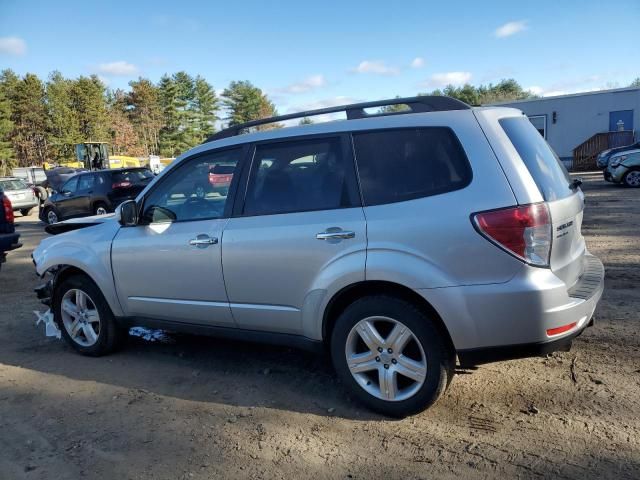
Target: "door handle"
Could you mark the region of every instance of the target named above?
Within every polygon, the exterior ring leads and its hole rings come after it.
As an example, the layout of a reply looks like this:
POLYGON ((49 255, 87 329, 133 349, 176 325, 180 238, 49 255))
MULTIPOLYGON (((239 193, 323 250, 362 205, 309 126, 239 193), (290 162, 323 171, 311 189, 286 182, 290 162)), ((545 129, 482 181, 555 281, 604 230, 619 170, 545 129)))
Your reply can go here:
POLYGON ((189 240, 189 245, 198 247, 199 248, 205 248, 210 245, 214 245, 218 243, 218 239, 214 237, 210 237, 205 234, 200 234, 194 239, 189 240))
POLYGON ((355 237, 355 232, 351 231, 346 231, 339 229, 335 228, 331 228, 323 232, 316 234, 316 239, 321 240, 334 240, 351 239, 355 237))

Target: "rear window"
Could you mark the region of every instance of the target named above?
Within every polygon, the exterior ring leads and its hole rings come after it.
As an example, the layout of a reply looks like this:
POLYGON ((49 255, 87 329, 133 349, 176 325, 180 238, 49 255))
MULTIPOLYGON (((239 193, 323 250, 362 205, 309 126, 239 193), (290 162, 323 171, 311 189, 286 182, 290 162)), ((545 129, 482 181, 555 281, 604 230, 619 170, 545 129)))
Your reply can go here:
POLYGON ((528 169, 541 193, 546 201, 553 201, 570 196, 573 192, 570 187, 571 179, 565 167, 546 141, 525 117, 513 117, 499 120, 502 127, 528 169))
POLYGON ((29 187, 22 180, 18 179, 6 179, 4 180, 0 180, 0 189, 6 191, 19 190, 28 189, 29 187))
POLYGON ((353 134, 355 151, 364 203, 368 206, 404 201, 443 193, 464 188, 470 183, 472 176, 471 167, 459 141, 451 129, 444 127, 426 127, 422 128, 376 131, 353 134))

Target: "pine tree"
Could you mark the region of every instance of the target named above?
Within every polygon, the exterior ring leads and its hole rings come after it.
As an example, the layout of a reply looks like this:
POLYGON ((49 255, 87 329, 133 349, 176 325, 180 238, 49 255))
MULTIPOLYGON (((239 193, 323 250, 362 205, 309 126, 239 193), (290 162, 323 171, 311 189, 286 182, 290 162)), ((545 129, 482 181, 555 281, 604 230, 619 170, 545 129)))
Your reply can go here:
POLYGON ((195 136, 196 143, 200 143, 215 132, 215 123, 218 118, 217 114, 218 106, 218 99, 213 88, 205 79, 198 75, 195 79, 194 88, 194 100, 193 105, 194 117, 196 121, 195 136))
MULTIPOLYGON (((265 118, 278 115, 274 105, 263 92, 248 81, 232 81, 222 94, 223 100, 222 102, 227 111, 228 115, 229 126, 231 126, 254 120, 265 118)), ((265 130, 282 126, 277 124, 268 124, 258 127, 258 130, 265 130)))
POLYGON ((100 142, 107 141, 109 137, 108 130, 108 123, 105 89, 104 84, 99 80, 97 76, 93 75, 89 77, 82 76, 73 82, 71 89, 72 107, 77 117, 80 136, 82 142, 100 142))
POLYGON ((45 99, 45 87, 41 80, 34 74, 28 74, 16 84, 11 100, 12 104, 12 112, 11 119, 15 125, 11 136, 11 140, 18 162, 19 166, 39 165, 48 160, 48 147, 46 135, 48 128, 48 114, 45 99))
POLYGON ((136 81, 129 82, 131 90, 125 97, 126 103, 126 110, 140 140, 143 151, 145 156, 158 154, 160 150, 160 132, 163 125, 162 110, 162 105, 160 99, 160 89, 147 79, 140 78, 136 81))
POLYGON ((10 139, 15 125, 11 119, 12 113, 10 95, 18 79, 13 72, 8 69, 0 73, 0 176, 10 174, 12 169, 15 165, 15 154, 10 139))
POLYGON ((161 107, 164 124, 160 131, 160 149, 161 155, 171 157, 176 155, 176 142, 175 138, 178 132, 179 124, 177 105, 178 99, 178 91, 177 86, 172 78, 166 74, 161 77, 159 84, 159 99, 161 107))
POLYGON ((50 153, 51 158, 57 162, 71 161, 74 157, 74 144, 83 141, 80 131, 77 113, 73 106, 72 93, 73 81, 64 78, 60 72, 54 71, 50 76, 46 86, 46 92, 49 120, 49 131, 50 153))

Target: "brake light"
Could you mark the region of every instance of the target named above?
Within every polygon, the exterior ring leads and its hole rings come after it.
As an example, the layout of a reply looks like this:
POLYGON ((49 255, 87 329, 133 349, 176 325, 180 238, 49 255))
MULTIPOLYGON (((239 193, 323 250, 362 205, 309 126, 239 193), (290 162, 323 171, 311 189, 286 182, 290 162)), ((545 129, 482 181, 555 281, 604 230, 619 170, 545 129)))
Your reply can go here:
POLYGON ((127 181, 123 181, 121 182, 117 182, 112 184, 112 189, 123 188, 129 187, 132 185, 131 182, 127 181))
POLYGON ((528 264, 544 267, 548 267, 552 243, 552 228, 550 216, 547 205, 543 203, 533 204, 477 213, 473 216, 473 220, 480 233, 495 244, 528 264))
POLYGON ((12 206, 11 202, 8 197, 5 194, 3 197, 3 205, 5 216, 6 221, 9 223, 14 223, 14 215, 12 206))

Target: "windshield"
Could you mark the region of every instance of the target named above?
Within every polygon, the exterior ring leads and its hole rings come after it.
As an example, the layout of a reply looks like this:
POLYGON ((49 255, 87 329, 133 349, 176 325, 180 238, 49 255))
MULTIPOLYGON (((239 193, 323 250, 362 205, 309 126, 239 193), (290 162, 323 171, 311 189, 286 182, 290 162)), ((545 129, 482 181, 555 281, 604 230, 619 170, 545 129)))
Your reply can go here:
POLYGON ((18 179, 6 179, 4 180, 0 180, 0 189, 5 191, 18 190, 24 190, 30 188, 22 180, 18 179))

